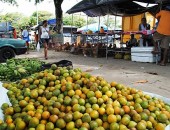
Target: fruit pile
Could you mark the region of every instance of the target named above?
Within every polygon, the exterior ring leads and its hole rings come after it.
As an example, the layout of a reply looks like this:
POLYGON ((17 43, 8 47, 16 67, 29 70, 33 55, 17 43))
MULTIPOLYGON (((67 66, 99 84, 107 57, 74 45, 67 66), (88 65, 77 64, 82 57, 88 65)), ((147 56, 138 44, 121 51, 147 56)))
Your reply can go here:
POLYGON ((41 71, 41 66, 45 63, 41 61, 36 59, 22 58, 24 59, 11 59, 7 60, 6 64, 0 64, 0 81, 14 81, 19 80, 27 76, 29 76, 34 73, 37 72, 41 71))
POLYGON ((125 87, 124 85, 113 82, 109 83, 101 77, 96 77, 84 72, 79 69, 69 70, 65 68, 58 68, 54 65, 52 65, 51 69, 48 69, 21 80, 15 83, 8 84, 6 83, 2 85, 9 90, 7 94, 12 105, 10 106, 5 103, 1 106, 4 114, 4 122, 0 120, 0 130, 89 130, 87 129, 96 130, 159 130, 164 130, 166 126, 170 123, 170 106, 159 99, 145 95, 140 91, 133 88, 125 87))

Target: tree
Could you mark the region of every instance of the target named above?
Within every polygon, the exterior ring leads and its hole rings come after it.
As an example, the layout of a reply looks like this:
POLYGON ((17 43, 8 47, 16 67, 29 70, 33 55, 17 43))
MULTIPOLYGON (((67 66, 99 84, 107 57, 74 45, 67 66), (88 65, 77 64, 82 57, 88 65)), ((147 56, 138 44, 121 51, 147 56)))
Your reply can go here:
MULTIPOLYGON (((45 20, 47 20, 53 17, 52 13, 51 13, 47 11, 38 11, 38 21, 41 22, 45 20)), ((37 12, 34 12, 30 17, 30 22, 32 26, 35 25, 36 25, 37 17, 37 12)))
POLYGON ((86 24, 86 20, 83 17, 76 15, 73 16, 73 21, 72 21, 72 15, 64 15, 64 17, 63 17, 63 23, 64 25, 72 25, 77 27, 79 28, 83 26, 86 24), (72 23, 73 22, 73 23, 72 23))
POLYGON ((98 22, 96 18, 88 17, 88 24, 98 23, 96 22, 98 22))
POLYGON ((16 28, 17 29, 23 28, 30 25, 30 21, 29 17, 24 16, 22 13, 19 13, 16 12, 12 13, 8 13, 4 15, 1 15, 0 18, 1 16, 0 22, 11 22, 12 26, 16 28))
POLYGON ((116 21, 116 28, 115 27, 115 20, 115 16, 111 17, 110 16, 108 20, 108 18, 106 15, 103 20, 103 22, 106 26, 108 23, 108 27, 112 29, 114 29, 115 28, 116 29, 117 28, 118 28, 122 27, 120 26, 121 24, 120 20, 117 18, 116 21), (109 20, 109 22, 107 21, 109 20))
MULTIPOLYGON (((56 29, 57 33, 62 33, 62 29, 63 31, 62 26, 63 17, 62 19, 63 13, 61 6, 63 2, 63 0, 53 0, 55 8, 56 21, 57 21, 56 25, 56 29)), ((5 2, 11 3, 12 4, 16 4, 16 0, 0 0, 0 1, 5 2)), ((33 0, 36 2, 34 3, 39 3, 45 0, 33 0)))

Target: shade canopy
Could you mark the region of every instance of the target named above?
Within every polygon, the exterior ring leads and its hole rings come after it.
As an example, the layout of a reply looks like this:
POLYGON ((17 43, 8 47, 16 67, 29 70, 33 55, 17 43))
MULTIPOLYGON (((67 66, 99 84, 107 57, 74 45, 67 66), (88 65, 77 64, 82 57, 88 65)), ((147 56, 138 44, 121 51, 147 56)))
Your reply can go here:
POLYGON ((111 15, 124 16, 131 16, 143 13, 148 11, 153 13, 153 11, 157 12, 158 9, 159 11, 160 5, 161 2, 161 5, 166 3, 170 4, 170 1, 168 0, 136 0, 134 1, 147 3, 154 4, 154 3, 158 4, 152 7, 144 7, 136 3, 132 0, 83 0, 77 4, 71 8, 71 9, 67 11, 67 13, 72 14, 72 13, 83 12, 87 15, 91 17, 102 16, 109 14, 111 15))
MULTIPOLYGON (((90 30, 94 32, 96 32, 100 30, 99 25, 98 23, 93 23, 95 24, 91 24, 87 26, 84 26, 78 29, 78 31, 83 31, 88 32, 86 31, 90 30)), ((102 24, 100 24, 100 26, 101 28, 102 26, 105 31, 109 29, 108 28, 106 25, 102 24)))

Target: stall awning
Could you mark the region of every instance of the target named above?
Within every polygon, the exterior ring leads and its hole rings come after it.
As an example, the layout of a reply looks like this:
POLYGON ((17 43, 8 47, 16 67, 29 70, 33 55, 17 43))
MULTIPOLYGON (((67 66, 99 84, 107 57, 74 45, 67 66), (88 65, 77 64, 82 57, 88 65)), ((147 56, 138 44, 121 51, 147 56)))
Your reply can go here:
MULTIPOLYGON (((102 16, 109 14, 113 15, 122 16, 130 16, 140 14, 149 11, 157 10, 159 9, 159 5, 156 5, 152 7, 144 7, 136 3, 132 0, 83 0, 74 6, 69 10, 66 12, 70 14, 78 12, 83 12, 87 15, 91 17, 102 16)), ((149 0, 149 3, 158 3, 161 1, 159 0, 149 0)), ((134 1, 148 3, 148 0, 136 0, 134 1)), ((170 1, 166 0, 162 0, 161 3, 170 3, 170 1)))

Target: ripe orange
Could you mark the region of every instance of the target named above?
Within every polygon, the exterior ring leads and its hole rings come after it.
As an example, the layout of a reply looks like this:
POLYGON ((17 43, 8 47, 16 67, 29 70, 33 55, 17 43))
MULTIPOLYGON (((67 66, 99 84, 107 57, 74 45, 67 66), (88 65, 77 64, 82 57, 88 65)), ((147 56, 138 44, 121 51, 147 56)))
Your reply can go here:
POLYGON ((117 117, 115 115, 111 114, 109 115, 108 116, 108 122, 110 123, 117 122, 117 117))
POLYGON ((90 111, 90 116, 92 119, 96 119, 100 116, 99 115, 98 111, 94 110, 91 112, 90 111))
POLYGON ((49 117, 49 121, 53 123, 55 123, 57 121, 58 117, 57 115, 52 115, 49 117))
POLYGON ((112 107, 108 107, 107 109, 106 107, 106 112, 108 115, 113 114, 114 114, 114 109, 112 107))
POLYGON ((50 117, 50 113, 48 111, 44 111, 42 114, 42 119, 48 119, 50 117))
POLYGON ((102 93, 100 91, 96 91, 95 94, 96 98, 101 98, 102 97, 102 93))
POLYGON ((98 111, 100 115, 104 115, 105 113, 105 109, 102 107, 98 109, 98 111))
POLYGON ((130 110, 129 106, 125 106, 127 105, 123 106, 123 108, 125 112, 125 113, 129 113, 130 111, 130 110))
POLYGON ((112 82, 110 83, 111 87, 114 87, 118 84, 116 82, 112 82))

